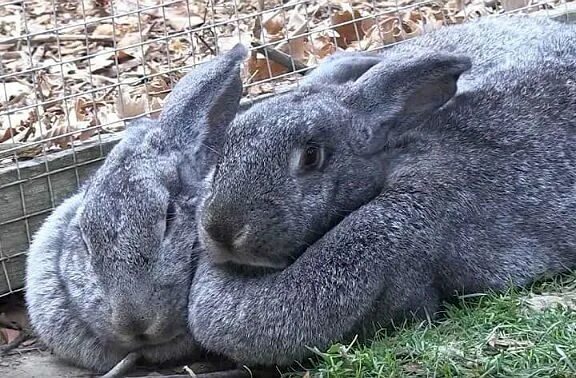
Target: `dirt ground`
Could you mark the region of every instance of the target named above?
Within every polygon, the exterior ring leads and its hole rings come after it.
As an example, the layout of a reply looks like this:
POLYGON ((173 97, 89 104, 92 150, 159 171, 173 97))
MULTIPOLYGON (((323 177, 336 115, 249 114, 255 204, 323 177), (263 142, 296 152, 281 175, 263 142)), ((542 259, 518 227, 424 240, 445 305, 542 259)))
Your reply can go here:
MULTIPOLYGON (((73 377, 93 377, 100 376, 87 370, 74 367, 58 358, 52 353, 34 337, 27 337, 18 347, 11 349, 4 355, 0 354, 0 378, 9 378, 60 377, 64 378, 73 377)), ((17 294, 0 299, 0 348, 3 348, 28 332, 24 331, 29 329, 29 325, 22 293, 17 294)), ((172 368, 158 369, 135 369, 127 376, 142 377, 183 375, 188 376, 183 365, 172 368)), ((219 370, 210 364, 197 362, 189 365, 190 369, 196 373, 203 373, 210 370, 219 370)), ((233 368, 228 365, 224 368, 233 368)))
MULTIPOLYGON (((98 377, 99 375, 87 370, 75 367, 61 360, 45 348, 38 345, 33 345, 16 349, 5 356, 0 357, 0 378, 37 378, 56 377, 61 378, 84 377, 98 377)), ((157 376, 182 374, 182 369, 167 369, 155 371, 143 369, 136 369, 129 374, 129 376, 138 377, 152 377, 157 376)))
POLYGON ((39 350, 29 350, 2 357, 0 360, 0 377, 20 378, 51 377, 92 377, 95 376, 88 371, 67 365, 48 352, 39 350))
MULTIPOLYGON (((64 378, 81 377, 85 378, 92 377, 99 377, 100 375, 87 370, 78 368, 67 363, 59 359, 44 348, 36 345, 15 349, 7 355, 0 357, 0 378, 42 378, 53 377, 64 378)), ((157 369, 136 368, 126 375, 128 377, 169 377, 180 376, 185 377, 190 375, 181 367, 157 369)), ((204 363, 200 362, 189 365, 190 370, 197 374, 198 378, 202 378, 204 373, 214 372, 214 366, 209 363, 204 363)), ((254 377, 270 377, 278 375, 268 371, 254 371, 254 377)), ((236 373, 229 378, 237 377, 236 373)))

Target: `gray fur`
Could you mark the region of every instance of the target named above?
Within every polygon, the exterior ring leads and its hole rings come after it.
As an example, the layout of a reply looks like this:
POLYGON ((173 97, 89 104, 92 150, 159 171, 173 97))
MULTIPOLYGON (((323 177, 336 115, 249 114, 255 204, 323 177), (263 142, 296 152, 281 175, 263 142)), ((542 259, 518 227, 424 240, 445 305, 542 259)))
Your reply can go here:
POLYGON ((201 175, 208 161, 203 160, 207 146, 202 142, 204 132, 226 127, 236 113, 235 105, 239 102, 240 63, 246 54, 246 48, 239 46, 228 53, 190 72, 176 85, 158 121, 140 119, 129 125, 124 138, 110 153, 103 165, 80 192, 64 202, 49 217, 35 236, 29 252, 27 265, 26 298, 32 327, 42 340, 61 357, 74 364, 98 371, 107 371, 130 352, 140 351, 147 363, 158 363, 196 357, 200 349, 188 330, 187 321, 188 295, 199 249, 194 218, 201 175), (214 112, 223 103, 228 104, 226 112, 214 112))
POLYGON ((503 18, 450 27, 384 53, 381 62, 354 71, 350 80, 337 71, 332 81, 328 65, 293 93, 266 100, 236 118, 229 129, 205 198, 199 205, 199 235, 207 252, 200 260, 190 299, 190 326, 196 339, 206 348, 248 364, 288 364, 309 354, 306 346, 323 348, 377 322, 383 325, 406 318, 410 313, 436 312, 442 301, 456 294, 505 289, 509 284, 526 285, 543 274, 563 272, 576 266, 576 27, 528 18, 503 18), (294 168, 293 160, 310 140, 325 147, 327 161, 320 169, 302 173, 294 168))

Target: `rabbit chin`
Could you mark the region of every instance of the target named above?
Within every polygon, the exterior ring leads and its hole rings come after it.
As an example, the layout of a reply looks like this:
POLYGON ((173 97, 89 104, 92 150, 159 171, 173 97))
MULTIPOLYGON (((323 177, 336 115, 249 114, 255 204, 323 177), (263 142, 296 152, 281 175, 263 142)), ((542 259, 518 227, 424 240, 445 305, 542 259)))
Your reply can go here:
POLYGON ((204 248, 212 263, 219 265, 237 265, 262 268, 267 268, 275 270, 280 270, 285 268, 291 264, 290 260, 280 254, 276 256, 272 255, 258 254, 251 250, 244 248, 236 248, 232 251, 211 238, 204 233, 202 233, 200 239, 204 248))
POLYGON ((133 351, 145 348, 150 348, 157 347, 168 344, 172 344, 177 343, 187 336, 186 333, 175 333, 165 337, 159 336, 155 336, 148 338, 129 336, 116 336, 114 341, 109 341, 109 344, 113 344, 119 347, 128 351, 133 351))

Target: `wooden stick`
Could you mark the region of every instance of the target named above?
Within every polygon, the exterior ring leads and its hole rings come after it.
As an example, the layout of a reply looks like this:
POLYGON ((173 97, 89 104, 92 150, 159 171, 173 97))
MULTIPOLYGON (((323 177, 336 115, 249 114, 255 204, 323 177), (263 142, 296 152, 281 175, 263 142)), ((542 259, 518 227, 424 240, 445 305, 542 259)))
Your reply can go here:
POLYGON ((100 378, 120 378, 125 376, 128 372, 134 368, 137 362, 142 356, 137 352, 131 352, 115 366, 111 370, 100 378))
POLYGON ((6 355, 11 351, 19 347, 23 342, 27 340, 31 337, 30 333, 24 330, 22 330, 16 338, 9 343, 4 345, 0 346, 0 356, 4 356, 6 355))
MULTIPOLYGON (((77 34, 79 35, 71 34, 39 34, 37 35, 29 36, 30 41, 30 42, 34 44, 55 43, 59 41, 63 42, 80 41, 99 42, 97 43, 113 44, 115 38, 111 36, 97 35, 93 35, 77 34)), ((12 44, 20 40, 25 40, 28 36, 23 35, 1 41, 0 40, 0 45, 12 44)))
MULTIPOLYGON (((278 374, 272 375, 268 370, 261 371, 257 370, 252 372, 245 368, 236 368, 238 369, 225 370, 213 372, 201 373, 196 374, 191 377, 200 378, 242 378, 263 377, 268 377, 279 376, 278 374)), ((189 378, 192 376, 189 374, 175 374, 173 375, 155 375, 155 377, 162 378, 183 378, 187 377, 189 378)), ((134 378, 148 378, 145 376, 139 376, 137 377, 131 377, 134 378)))
POLYGON ((245 369, 233 369, 235 370, 230 370, 215 372, 199 374, 195 375, 199 378, 251 378, 251 375, 249 371, 245 369))
MULTIPOLYGON (((155 377, 160 378, 190 378, 194 377, 201 378, 251 378, 250 374, 247 370, 241 369, 237 369, 233 370, 228 370, 215 372, 205 373, 200 373, 193 376, 189 374, 162 375, 155 375, 155 377)), ((130 377, 133 378, 150 378, 146 376, 140 376, 138 377, 130 377)))
POLYGON ((297 71, 303 75, 307 73, 311 68, 302 63, 295 60, 289 55, 268 46, 263 46, 260 42, 256 41, 252 41, 251 45, 256 48, 258 52, 262 53, 264 55, 269 59, 283 66, 289 70, 289 72, 297 71))

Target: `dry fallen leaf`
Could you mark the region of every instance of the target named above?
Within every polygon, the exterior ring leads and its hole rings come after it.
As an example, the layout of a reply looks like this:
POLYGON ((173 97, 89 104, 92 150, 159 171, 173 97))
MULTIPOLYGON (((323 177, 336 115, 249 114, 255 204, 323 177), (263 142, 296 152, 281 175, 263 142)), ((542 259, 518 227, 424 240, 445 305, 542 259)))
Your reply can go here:
POLYGON ((373 25, 366 31, 367 37, 365 40, 365 48, 370 49, 381 46, 398 42, 412 38, 422 33, 422 29, 416 22, 409 18, 390 17, 384 19, 378 24, 373 25))
POLYGON ((561 308, 571 310, 576 310, 576 292, 566 292, 564 293, 552 293, 532 294, 523 300, 523 301, 530 309, 538 311, 543 311, 554 308, 561 308))
POLYGON ((145 113, 146 103, 144 96, 140 96, 136 98, 132 98, 129 93, 126 93, 123 91, 121 96, 117 97, 115 102, 116 108, 116 112, 119 118, 123 119, 126 118, 130 118, 139 116, 145 113))
MULTIPOLYGON (((311 40, 306 43, 306 50, 314 60, 322 59, 336 52, 337 48, 334 42, 334 38, 332 38, 324 34, 322 34, 312 36, 311 40)), ((307 65, 314 64, 310 58, 307 65)))
POLYGON ((117 116, 121 119, 138 117, 150 113, 150 118, 157 118, 159 115, 159 111, 162 107, 163 101, 157 97, 149 98, 145 93, 140 95, 132 95, 123 91, 122 96, 118 96, 115 103, 117 116))
POLYGON ((96 116, 95 116, 101 126, 102 130, 109 132, 116 132, 120 131, 124 129, 124 124, 121 119, 116 112, 116 108, 114 104, 107 104, 97 110, 96 116))
POLYGON ((0 344, 7 344, 17 339, 21 332, 21 331, 9 329, 7 328, 0 328, 0 344))
MULTIPOLYGON (((65 124, 59 126, 53 127, 47 132, 40 137, 39 140, 55 138, 49 141, 49 145, 56 145, 63 149, 67 148, 67 147, 72 141, 72 136, 67 134, 76 130, 73 126, 60 122, 65 124)), ((36 138, 32 141, 37 141, 36 138)))
POLYGON ((257 56, 251 55, 249 59, 247 65, 251 83, 252 82, 260 81, 279 76, 288 72, 288 69, 282 65, 275 62, 271 60, 266 59, 266 57, 260 54, 255 55, 257 56))
POLYGON ((443 12, 436 12, 429 8, 424 8, 419 11, 414 11, 410 12, 405 15, 404 19, 413 23, 420 29, 421 34, 427 33, 442 27, 445 21, 443 12))
POLYGON ((31 88, 27 85, 20 82, 11 81, 9 82, 5 82, 0 85, 0 103, 8 102, 23 95, 25 95, 30 92, 31 88))
POLYGON ((252 39, 252 36, 250 32, 242 32, 235 31, 231 35, 221 36, 218 39, 218 46, 221 51, 228 51, 238 43, 242 43, 246 45, 249 44, 252 39))
POLYGON ((176 59, 183 57, 189 50, 189 45, 185 39, 183 38, 170 38, 168 46, 169 46, 169 50, 174 53, 176 59))
POLYGON ((1 132, 0 135, 0 143, 2 143, 9 140, 13 140, 14 137, 24 130, 24 129, 20 127, 18 128, 11 127, 13 128, 8 128, 4 130, 3 135, 1 132))
MULTIPOLYGON (((3 324, 12 324, 20 329, 29 327, 29 322, 26 311, 25 306, 17 300, 9 300, 8 302, 1 305, 0 308, 0 315, 3 324)), ((16 329, 4 328, 0 327, 0 344, 7 344, 19 337, 22 331, 16 329)))
POLYGON ((362 39, 364 35, 364 31, 362 29, 362 21, 350 22, 361 18, 360 12, 347 6, 345 10, 334 13, 331 17, 331 22, 334 26, 334 30, 339 34, 337 41, 339 47, 346 48, 349 43, 355 41, 362 39))
POLYGON ((84 107, 86 106, 87 102, 84 98, 80 97, 78 97, 75 102, 74 105, 74 114, 76 118, 77 121, 82 121, 86 120, 86 115, 84 112, 84 107))
POLYGON ((103 49, 103 50, 89 60, 90 71, 95 74, 99 74, 102 71, 112 66, 115 62, 113 58, 116 51, 112 48, 103 49))
POLYGON ((118 42, 117 47, 119 48, 118 55, 118 61, 121 63, 129 59, 136 58, 141 58, 146 55, 146 51, 148 50, 149 46, 148 44, 142 44, 142 42, 145 42, 147 38, 146 34, 138 32, 131 32, 124 35, 122 39, 118 42), (136 45, 133 47, 128 47, 128 46, 136 45))
POLYGON ((272 35, 276 35, 280 34, 284 29, 284 19, 283 15, 279 12, 275 12, 267 17, 263 18, 262 24, 267 34, 272 35))
POLYGON ((107 24, 98 24, 92 33, 92 36, 113 36, 114 34, 114 29, 115 29, 114 25, 105 23, 107 24))
POLYGON ((509 352, 525 350, 525 349, 533 347, 534 345, 531 341, 527 340, 517 340, 509 337, 502 332, 495 329, 490 335, 486 343, 492 348, 500 350, 505 350, 509 352))
POLYGON ((49 98, 52 94, 52 89, 55 87, 57 83, 51 80, 46 73, 40 71, 37 75, 36 82, 43 99, 45 99, 49 98))
POLYGON ((510 12, 508 11, 513 11, 518 9, 527 7, 530 3, 530 0, 502 0, 502 5, 505 11, 510 12))
POLYGON ((191 14, 190 17, 173 16, 169 15, 167 16, 167 20, 170 25, 176 30, 191 29, 199 26, 204 23, 204 19, 198 15, 194 14, 191 14))

